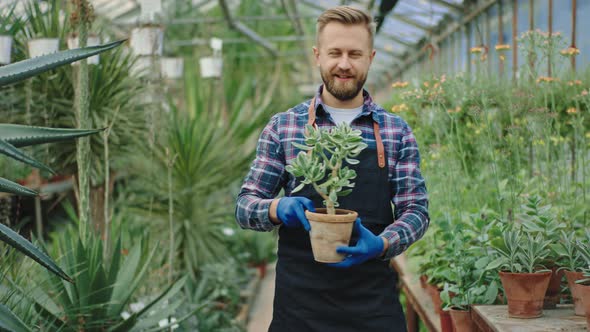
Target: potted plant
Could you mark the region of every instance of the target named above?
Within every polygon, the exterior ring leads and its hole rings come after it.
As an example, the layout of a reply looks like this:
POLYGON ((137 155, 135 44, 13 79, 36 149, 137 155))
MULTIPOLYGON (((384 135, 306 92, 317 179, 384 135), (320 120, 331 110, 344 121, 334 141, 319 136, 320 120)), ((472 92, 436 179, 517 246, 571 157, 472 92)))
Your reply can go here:
POLYGON ((590 232, 586 231, 587 236, 586 241, 579 241, 581 240, 576 241, 578 249, 582 256, 587 266, 584 270, 583 274, 582 279, 576 281, 575 283, 578 288, 579 297, 583 305, 583 312, 586 317, 588 330, 590 330, 590 232))
POLYGON ((580 288, 580 296, 582 301, 587 323, 587 329, 590 330, 590 264, 583 275, 584 279, 576 281, 576 283, 580 288))
POLYGON ((218 78, 222 76, 223 60, 221 54, 223 43, 222 39, 214 38, 210 38, 210 46, 213 51, 212 56, 208 57, 203 57, 199 59, 200 69, 201 73, 201 77, 206 78, 218 78))
POLYGON ((162 57, 160 60, 160 65, 162 78, 172 80, 176 80, 182 78, 184 70, 184 62, 182 57, 162 57))
POLYGON ((579 250, 578 251, 579 244, 577 246, 575 234, 568 235, 562 231, 561 240, 559 243, 553 243, 550 248, 558 255, 559 259, 560 271, 564 272, 573 299, 575 315, 584 316, 584 310, 579 291, 580 286, 575 282, 578 280, 583 279, 583 269, 587 266, 579 250))
POLYGON ((154 23, 145 23, 138 27, 131 29, 130 46, 132 49, 134 54, 144 56, 162 55, 163 49, 163 42, 164 30, 162 25, 154 23))
POLYGON ((541 264, 549 255, 549 246, 550 242, 538 234, 534 237, 528 233, 523 234, 520 230, 510 230, 505 231, 502 239, 492 241, 493 250, 499 257, 488 265, 488 269, 500 269, 499 273, 501 281, 508 304, 508 316, 515 318, 536 318, 542 316, 543 301, 551 276, 551 271, 543 268, 541 264))
POLYGON ((62 18, 64 14, 60 11, 59 6, 56 1, 50 1, 45 9, 39 2, 32 2, 26 5, 25 9, 25 13, 29 18, 26 27, 26 34, 29 38, 27 45, 30 59, 48 54, 56 53, 59 49, 60 43, 60 39, 63 35, 63 30, 65 25, 62 18))
MULTIPOLYGON (((490 261, 490 259, 483 250, 482 246, 471 245, 470 237, 464 233, 457 232, 454 239, 448 243, 449 250, 445 248, 448 253, 449 251, 450 263, 447 267, 449 271, 448 276, 449 282, 445 282, 444 288, 440 294, 440 297, 446 309, 442 312, 448 312, 452 321, 453 330, 457 332, 467 332, 475 330, 474 323, 471 317, 471 306, 475 304, 493 304, 497 298, 498 290, 498 284, 490 275, 490 270, 486 269, 490 261)), ((441 326, 444 332, 446 327, 442 326, 443 321, 441 318, 441 326)), ((460 230, 459 224, 456 230, 460 230)), ((447 327, 446 331, 451 331, 447 327)))
POLYGON ((5 65, 11 63, 11 58, 13 42, 13 37, 22 27, 22 23, 19 16, 14 13, 17 4, 15 4, 5 13, 0 15, 0 65, 5 65))
MULTIPOLYGON (((533 235, 538 234, 551 243, 555 244, 560 242, 560 232, 566 228, 566 224, 562 222, 558 222, 554 215, 551 214, 551 205, 542 205, 542 199, 537 195, 533 195, 528 198, 526 202, 521 206, 524 212, 518 218, 522 224, 524 231, 533 235)), ((545 295, 543 309, 554 309, 560 300, 561 286, 561 281, 563 278, 563 270, 559 269, 556 263, 556 256, 554 251, 550 251, 549 255, 541 264, 552 271, 550 282, 545 295)))
POLYGON ((363 142, 360 130, 354 130, 345 122, 330 129, 316 128, 310 125, 306 125, 305 138, 305 144, 292 143, 295 147, 302 150, 286 169, 291 174, 296 178, 303 177, 302 183, 294 189, 293 193, 302 189, 306 185, 311 185, 324 200, 323 202, 326 208, 319 208, 314 212, 306 211, 306 216, 310 222, 311 227, 310 236, 314 259, 319 262, 338 262, 343 260, 344 255, 336 252, 337 246, 348 245, 351 237, 353 225, 358 216, 356 212, 342 209, 338 209, 338 197, 350 194, 353 189, 343 189, 355 187, 352 181, 356 176, 356 172, 345 164, 354 165, 360 162, 355 159, 367 145, 363 142))

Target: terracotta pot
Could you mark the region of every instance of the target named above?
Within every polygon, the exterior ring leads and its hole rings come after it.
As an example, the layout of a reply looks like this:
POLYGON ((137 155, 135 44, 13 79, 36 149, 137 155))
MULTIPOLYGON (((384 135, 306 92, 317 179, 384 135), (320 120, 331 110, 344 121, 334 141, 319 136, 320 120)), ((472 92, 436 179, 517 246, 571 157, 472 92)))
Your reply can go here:
POLYGON ((581 285, 577 284, 579 287, 578 291, 580 296, 581 301, 583 305, 584 312, 586 316, 587 326, 588 331, 590 331, 590 286, 588 285, 581 285))
POLYGON ((453 323, 454 331, 459 332, 470 332, 475 331, 475 325, 471 316, 471 310, 463 310, 451 309, 450 312, 451 318, 453 323))
POLYGON ((336 215, 330 215, 326 214, 326 208, 316 209, 316 212, 304 211, 310 223, 311 229, 309 233, 314 257, 315 261, 326 263, 334 263, 342 261, 346 255, 335 252, 338 246, 345 246, 349 245, 350 240, 354 223, 358 216, 357 212, 341 209, 336 209, 336 215))
POLYGON ((508 303, 508 313, 509 317, 518 318, 536 318, 542 316, 543 302, 544 296, 548 286, 551 276, 551 271, 536 273, 510 273, 500 271, 499 273, 508 303))
POLYGON ((440 315, 441 332, 455 332, 450 312, 449 310, 441 310, 440 315))
POLYGON ((564 272, 565 271, 561 270, 557 271, 558 267, 554 266, 551 269, 552 274, 550 280, 545 296, 543 304, 543 309, 555 309, 557 304, 560 302, 561 290, 561 282, 563 278, 564 272))
POLYGON ((441 288, 440 290, 436 285, 428 284, 427 285, 427 291, 431 298, 435 312, 439 314, 440 315, 442 311, 442 307, 443 303, 440 297, 441 288))
POLYGON ((581 288, 583 286, 575 283, 576 280, 584 279, 582 272, 565 271, 565 275, 568 282, 568 285, 572 295, 574 306, 575 315, 580 316, 584 316, 584 309, 583 304, 581 298, 581 288))
POLYGON ((426 290, 427 288, 428 281, 427 283, 428 277, 425 275, 421 275, 419 279, 420 281, 421 288, 426 290))

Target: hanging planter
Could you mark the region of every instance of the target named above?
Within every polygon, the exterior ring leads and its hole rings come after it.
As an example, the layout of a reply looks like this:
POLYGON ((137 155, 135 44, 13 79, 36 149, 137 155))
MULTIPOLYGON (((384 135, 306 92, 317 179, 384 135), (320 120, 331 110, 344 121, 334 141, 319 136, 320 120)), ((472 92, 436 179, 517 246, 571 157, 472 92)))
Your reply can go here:
POLYGON ((139 0, 139 4, 141 9, 141 13, 140 16, 143 21, 151 22, 155 21, 157 15, 162 12, 162 0, 139 0))
POLYGON ((162 55, 163 49, 163 37, 164 31, 162 26, 156 25, 145 25, 145 26, 134 28, 131 33, 130 45, 135 55, 162 55))
POLYGON ((59 38, 39 38, 37 39, 32 39, 27 42, 28 43, 29 57, 33 58, 48 54, 55 53, 59 50, 59 38))
POLYGON ((0 65, 10 64, 11 62, 11 55, 12 43, 13 39, 12 36, 2 35, 0 35, 0 65))
POLYGON ((163 57, 160 59, 161 73, 163 78, 168 79, 174 80, 182 78, 183 72, 183 58, 179 57, 163 57))
POLYGON ((205 57, 199 59, 201 73, 201 77, 206 78, 217 78, 221 77, 222 71, 223 60, 221 58, 211 57, 205 57))
MULTIPOLYGON (((74 36, 71 36, 67 39, 67 43, 68 49, 74 49, 79 48, 79 41, 78 37, 74 36)), ((87 46, 96 46, 100 44, 100 41, 98 36, 88 36, 87 41, 87 46)), ((90 65, 95 65, 99 64, 99 55, 98 55, 87 58, 87 63, 90 65)), ((73 66, 78 64, 80 62, 75 62, 71 64, 73 65, 73 66)))

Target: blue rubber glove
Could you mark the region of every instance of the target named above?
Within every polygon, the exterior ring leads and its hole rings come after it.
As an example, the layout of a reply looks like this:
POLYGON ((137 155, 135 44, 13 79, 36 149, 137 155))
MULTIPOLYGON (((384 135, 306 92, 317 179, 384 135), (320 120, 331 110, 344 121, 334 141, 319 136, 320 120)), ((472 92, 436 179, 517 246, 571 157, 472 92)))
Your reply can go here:
POLYGON ((357 218, 354 225, 353 232, 360 235, 355 246, 339 246, 336 251, 339 253, 347 255, 343 261, 336 263, 328 263, 329 266, 341 268, 347 268, 364 262, 381 255, 384 248, 383 238, 375 235, 361 224, 361 219, 357 218))
POLYGON ((305 215, 305 209, 315 213, 315 209, 312 201, 304 197, 298 197, 282 197, 279 201, 277 208, 277 217, 286 227, 293 228, 303 227, 306 231, 310 232, 310 225, 305 215))

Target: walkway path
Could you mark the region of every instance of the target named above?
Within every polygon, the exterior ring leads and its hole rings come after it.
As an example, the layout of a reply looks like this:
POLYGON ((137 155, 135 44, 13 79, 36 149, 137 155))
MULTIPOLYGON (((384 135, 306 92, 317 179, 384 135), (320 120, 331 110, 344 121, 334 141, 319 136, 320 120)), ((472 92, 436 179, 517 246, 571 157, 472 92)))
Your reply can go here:
POLYGON ((248 332, 267 332, 272 318, 272 310, 274 294, 275 270, 275 264, 271 264, 267 268, 266 274, 260 285, 250 313, 250 319, 248 325, 248 332))

